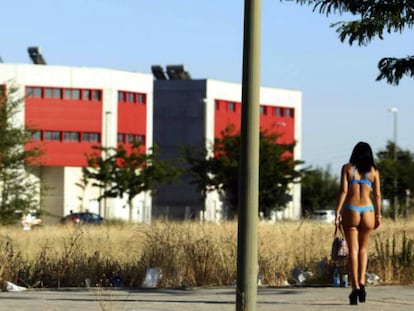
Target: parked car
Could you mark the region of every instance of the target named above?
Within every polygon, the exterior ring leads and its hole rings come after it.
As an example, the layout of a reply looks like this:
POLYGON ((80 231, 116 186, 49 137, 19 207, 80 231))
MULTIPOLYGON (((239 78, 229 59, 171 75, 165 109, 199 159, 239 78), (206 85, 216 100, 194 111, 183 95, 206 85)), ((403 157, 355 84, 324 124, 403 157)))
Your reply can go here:
POLYGON ((315 211, 314 211, 311 217, 311 219, 319 221, 331 223, 335 221, 336 214, 335 210, 317 210, 315 211))
POLYGON ((104 220, 105 219, 98 214, 90 212, 78 212, 76 213, 71 213, 62 218, 61 221, 62 223, 85 224, 101 224, 104 220))

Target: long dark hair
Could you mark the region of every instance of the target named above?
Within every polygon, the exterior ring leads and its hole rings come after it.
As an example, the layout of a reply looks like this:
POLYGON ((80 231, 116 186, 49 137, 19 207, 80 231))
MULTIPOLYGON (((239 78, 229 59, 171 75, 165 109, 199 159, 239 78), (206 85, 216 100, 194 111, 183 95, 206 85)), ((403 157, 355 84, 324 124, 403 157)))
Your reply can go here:
POLYGON ((352 165, 356 166, 357 170, 361 173, 366 173, 370 171, 373 166, 376 170, 377 168, 375 164, 373 155, 372 150, 369 144, 365 142, 358 142, 355 146, 353 150, 349 161, 352 165))

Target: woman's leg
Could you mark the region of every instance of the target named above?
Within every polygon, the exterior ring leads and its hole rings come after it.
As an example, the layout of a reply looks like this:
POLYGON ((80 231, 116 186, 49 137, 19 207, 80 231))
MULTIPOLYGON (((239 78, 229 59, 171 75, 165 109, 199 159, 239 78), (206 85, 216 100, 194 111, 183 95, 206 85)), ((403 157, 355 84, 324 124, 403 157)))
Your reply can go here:
POLYGON ((352 287, 359 290, 359 278, 360 280, 359 271, 360 271, 359 264, 359 237, 358 226, 360 221, 360 217, 359 213, 351 210, 344 210, 342 216, 342 222, 345 234, 349 249, 349 256, 348 263, 351 276, 352 283, 352 287))
POLYGON ((359 290, 359 256, 358 247, 359 249, 358 231, 356 227, 350 227, 345 229, 345 234, 349 249, 349 254, 348 263, 351 276, 352 287, 359 290))
POLYGON ((371 232, 372 233, 375 223, 375 219, 374 212, 371 211, 367 211, 362 214, 361 219, 359 238, 359 278, 358 283, 364 285, 365 283, 365 278, 367 269, 368 259, 368 249, 371 232))

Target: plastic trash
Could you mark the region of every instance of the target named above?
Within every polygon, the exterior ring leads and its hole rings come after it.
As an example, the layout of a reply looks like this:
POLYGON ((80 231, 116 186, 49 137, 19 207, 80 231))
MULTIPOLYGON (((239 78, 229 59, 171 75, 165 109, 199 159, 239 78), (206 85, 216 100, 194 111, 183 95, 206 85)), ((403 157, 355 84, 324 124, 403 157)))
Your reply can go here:
POLYGON ((333 286, 335 287, 339 287, 340 285, 340 278, 339 267, 336 265, 334 265, 333 270, 333 286))
POLYGON ((366 273, 366 280, 367 284, 374 285, 376 285, 380 283, 381 281, 380 277, 374 273, 366 273))
POLYGON ((348 287, 348 274, 344 274, 342 277, 342 281, 341 286, 344 287, 348 287))
POLYGON ((312 271, 306 270, 308 271, 302 271, 300 267, 296 267, 292 270, 291 274, 296 283, 296 285, 304 285, 306 281, 307 280, 311 279, 314 275, 312 271))
POLYGON ((24 291, 28 289, 24 287, 22 287, 7 281, 6 284, 6 291, 24 291))
POLYGON ((162 277, 162 272, 160 268, 156 267, 154 268, 148 268, 146 272, 145 280, 143 281, 142 286, 144 288, 156 288, 158 284, 162 277))
POLYGON ((112 283, 114 287, 121 287, 122 283, 122 278, 119 276, 115 276, 114 278, 113 276, 112 283))

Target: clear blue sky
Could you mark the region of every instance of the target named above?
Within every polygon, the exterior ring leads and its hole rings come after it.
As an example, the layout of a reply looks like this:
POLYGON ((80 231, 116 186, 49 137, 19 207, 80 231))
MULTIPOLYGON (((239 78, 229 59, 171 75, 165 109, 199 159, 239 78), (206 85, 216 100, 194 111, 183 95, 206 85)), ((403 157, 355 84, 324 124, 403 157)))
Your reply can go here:
MULTIPOLYGON (((242 67, 243 20, 244 0, 13 0, 2 3, 0 25, 0 57, 7 63, 31 63, 26 50, 28 46, 40 46, 47 63, 51 65, 102 67, 150 73, 151 65, 184 64, 193 78, 208 78, 241 83, 242 67)), ((303 92, 303 107, 302 158, 306 164, 323 168, 331 165, 333 174, 339 175, 340 166, 348 160, 353 146, 360 140, 369 142, 375 151, 385 148, 386 142, 393 139, 393 114, 387 110, 392 106, 398 107, 397 120, 397 145, 414 153, 414 79, 405 78, 398 87, 375 81, 378 72, 377 63, 381 57, 388 56, 404 57, 413 53, 414 31, 408 30, 402 34, 385 35, 385 40, 376 40, 366 47, 351 46, 340 42, 334 29, 329 27, 330 23, 344 19, 340 16, 327 17, 313 12, 310 7, 277 0, 262 0, 262 30, 261 85, 299 90, 303 92)))

